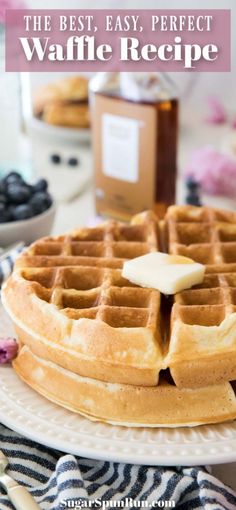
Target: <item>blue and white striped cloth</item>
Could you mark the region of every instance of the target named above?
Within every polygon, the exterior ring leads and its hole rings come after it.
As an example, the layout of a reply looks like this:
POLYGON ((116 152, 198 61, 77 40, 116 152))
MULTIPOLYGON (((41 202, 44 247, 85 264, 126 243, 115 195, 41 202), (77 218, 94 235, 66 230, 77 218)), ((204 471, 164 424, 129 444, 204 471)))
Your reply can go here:
MULTIPOLYGON (((94 503, 92 508, 99 508, 105 501, 108 509, 108 502, 112 502, 110 508, 115 508, 114 502, 122 501, 127 503, 126 508, 131 507, 131 500, 135 501, 136 508, 137 502, 144 501, 146 509, 148 502, 150 508, 156 504, 155 508, 177 508, 181 510, 205 509, 210 510, 236 510, 236 494, 213 476, 203 467, 156 467, 125 464, 80 458, 54 451, 20 436, 0 424, 0 448, 9 459, 8 473, 16 480, 29 489, 42 510, 60 510, 64 508, 89 508, 89 501, 94 503)), ((0 509, 5 510, 13 508, 3 490, 0 488, 0 509)))
POLYGON ((15 261, 18 256, 22 250, 23 248, 23 243, 19 243, 19 245, 9 253, 9 251, 6 257, 0 253, 0 287, 5 279, 9 276, 12 270, 15 261))
MULTIPOLYGON (((68 508, 131 508, 133 503, 133 508, 177 508, 181 510, 236 510, 236 493, 209 473, 205 467, 162 467, 142 466, 86 459, 63 454, 49 449, 17 434, 0 424, 0 448, 9 460, 8 474, 29 489, 42 510, 60 510, 68 508)), ((17 254, 13 253, 0 267, 0 277, 2 281, 9 273, 17 254)), ((0 485, 0 510, 14 509, 0 485)))

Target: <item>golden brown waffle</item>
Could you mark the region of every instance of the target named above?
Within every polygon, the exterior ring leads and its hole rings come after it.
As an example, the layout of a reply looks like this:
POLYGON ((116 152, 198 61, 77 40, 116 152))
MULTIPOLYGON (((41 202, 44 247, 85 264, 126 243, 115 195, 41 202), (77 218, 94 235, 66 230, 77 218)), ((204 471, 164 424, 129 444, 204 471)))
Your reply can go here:
POLYGON ((55 102, 55 103, 45 105, 43 113, 41 117, 43 121, 49 124, 73 128, 88 128, 90 125, 90 120, 89 107, 88 102, 82 103, 74 103, 74 102, 63 104, 55 102))
POLYGON ((88 128, 90 124, 88 97, 88 82, 87 78, 77 75, 79 76, 70 76, 52 83, 40 87, 35 91, 33 99, 33 106, 34 114, 45 122, 50 124, 74 128, 88 128))
POLYGON ((14 320, 21 342, 30 344, 36 353, 58 362, 61 366, 68 367, 80 374, 105 380, 132 384, 153 385, 157 384, 162 361, 160 326, 160 293, 155 290, 138 288, 122 277, 120 269, 112 269, 112 267, 122 267, 124 260, 158 249, 158 225, 154 215, 149 213, 136 216, 132 225, 121 225, 115 222, 109 222, 100 227, 91 229, 82 229, 69 236, 45 239, 35 243, 18 261, 17 268, 8 282, 4 291, 6 307, 14 320), (31 310, 20 322, 25 309, 31 310))
POLYGON ((34 354, 28 347, 24 346, 14 362, 14 369, 24 381, 47 398, 71 410, 79 413, 93 420, 100 420, 114 424, 139 427, 145 426, 152 427, 165 426, 169 427, 182 426, 193 426, 201 424, 222 422, 234 419, 236 415, 236 398, 230 383, 225 383, 197 389, 179 389, 163 377, 162 377, 158 386, 148 387, 107 383, 86 377, 82 377, 53 363, 40 358, 34 354))
MULTIPOLYGON (((116 384, 105 387, 107 392, 115 390, 117 384, 121 385, 120 392, 126 395, 125 384, 128 396, 135 395, 128 388, 134 386, 139 394, 148 395, 141 388, 158 386, 160 371, 171 372, 171 388, 175 384, 179 389, 173 393, 173 399, 186 398, 184 387, 197 393, 191 393, 195 404, 200 397, 201 390, 213 396, 214 389, 236 378, 236 261, 235 244, 236 214, 203 208, 170 206, 164 222, 158 222, 153 213, 145 213, 135 216, 130 226, 111 221, 97 227, 80 229, 69 235, 42 239, 36 242, 18 259, 15 270, 3 289, 3 301, 14 322, 21 343, 27 345, 34 356, 82 378, 116 384), (192 257, 196 261, 206 264, 206 275, 202 284, 178 294, 172 299, 161 296, 157 290, 141 288, 132 284, 120 275, 124 260, 131 259, 149 252, 158 250, 192 257)), ((125 395, 120 420, 128 416, 124 410, 129 403, 125 395)), ((14 365, 24 379, 22 362, 14 365)), ((90 415, 89 410, 84 406, 82 411, 90 415)), ((158 400, 155 395, 154 405, 158 405, 158 400)))

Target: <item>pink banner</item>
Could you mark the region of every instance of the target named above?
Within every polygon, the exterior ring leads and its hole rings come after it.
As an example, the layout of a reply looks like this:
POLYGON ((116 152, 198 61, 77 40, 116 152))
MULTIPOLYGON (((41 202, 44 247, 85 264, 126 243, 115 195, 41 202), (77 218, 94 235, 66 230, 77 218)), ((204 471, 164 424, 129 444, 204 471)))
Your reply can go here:
POLYGON ((146 71, 202 71, 209 72, 230 71, 230 10, 135 10, 30 10, 8 10, 6 14, 6 71, 51 71, 146 71))

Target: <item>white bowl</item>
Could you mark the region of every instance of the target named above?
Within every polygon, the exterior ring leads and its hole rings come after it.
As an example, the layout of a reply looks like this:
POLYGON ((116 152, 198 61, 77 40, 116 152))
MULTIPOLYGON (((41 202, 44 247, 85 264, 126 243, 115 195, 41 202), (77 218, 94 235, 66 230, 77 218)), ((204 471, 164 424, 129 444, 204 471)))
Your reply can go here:
POLYGON ((25 244, 29 244, 39 238, 50 234, 54 220, 55 216, 56 208, 53 203, 52 206, 44 212, 34 217, 29 219, 9 222, 0 224, 0 246, 5 247, 11 244, 22 240, 25 244))

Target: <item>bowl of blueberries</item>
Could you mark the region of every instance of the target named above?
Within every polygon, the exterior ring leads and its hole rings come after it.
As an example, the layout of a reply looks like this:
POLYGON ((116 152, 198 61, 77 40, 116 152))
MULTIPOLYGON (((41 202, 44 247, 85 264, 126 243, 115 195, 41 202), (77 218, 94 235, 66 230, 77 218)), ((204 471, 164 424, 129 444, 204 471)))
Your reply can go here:
POLYGON ((27 183, 19 173, 15 171, 11 171, 0 180, 0 245, 3 247, 22 240, 25 244, 29 244, 38 238, 50 234, 55 215, 55 206, 52 197, 48 190, 48 182, 44 179, 40 179, 34 184, 27 183))

